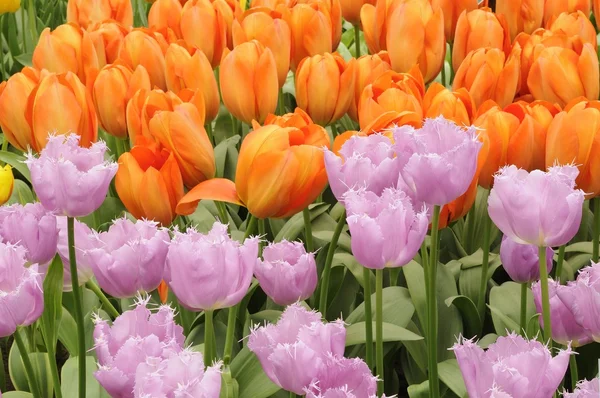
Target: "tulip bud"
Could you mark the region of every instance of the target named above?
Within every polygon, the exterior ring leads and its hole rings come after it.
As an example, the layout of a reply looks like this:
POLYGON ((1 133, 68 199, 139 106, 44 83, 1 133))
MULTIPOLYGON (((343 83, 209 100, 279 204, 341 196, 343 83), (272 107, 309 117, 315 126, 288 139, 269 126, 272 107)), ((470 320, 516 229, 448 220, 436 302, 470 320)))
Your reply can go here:
POLYGON ((91 24, 98 22, 103 22, 107 20, 113 20, 128 27, 133 26, 133 10, 131 1, 127 0, 69 0, 67 6, 67 22, 79 25, 85 29, 91 24))
POLYGON ((372 83, 385 72, 391 69, 390 59, 388 54, 385 50, 376 54, 371 55, 369 54, 362 56, 356 60, 356 79, 354 93, 354 97, 350 104, 350 108, 348 110, 348 114, 354 121, 358 122, 358 108, 361 95, 365 87, 372 83))
POLYGON ((551 17, 546 24, 547 29, 553 32, 561 32, 570 37, 579 36, 584 43, 589 43, 595 47, 597 44, 596 31, 593 25, 586 15, 580 11, 570 13, 562 13, 556 16, 551 17))
POLYGON ((156 0, 152 5, 148 14, 148 27, 162 34, 163 36, 171 41, 182 38, 180 23, 182 10, 182 6, 179 0, 156 0))
MULTIPOLYGON (((442 9, 444 20, 445 37, 448 42, 452 43, 454 40, 457 22, 459 17, 464 11, 468 12, 477 9, 478 5, 478 0, 431 0, 432 5, 434 10, 440 8, 442 9)), ((501 2, 497 0, 497 5, 501 2)))
POLYGON ((15 13, 20 7, 21 0, 7 0, 0 3, 0 14, 9 13, 15 13))
MULTIPOLYGON (((503 236, 500 248, 500 257, 503 267, 512 280, 518 283, 530 283, 539 280, 540 275, 540 271, 538 247, 533 245, 519 243, 506 236, 503 236)), ((546 247, 546 266, 548 274, 552 269, 554 252, 551 247, 546 247)))
POLYGON ((126 108, 126 112, 127 130, 134 144, 137 144, 138 140, 143 137, 152 141, 154 138, 150 132, 149 127, 150 121, 158 111, 172 111, 176 105, 180 105, 183 101, 171 91, 166 92, 156 89, 151 91, 145 90, 138 90, 129 101, 126 108))
POLYGON ((89 26, 87 30, 93 42, 99 60, 99 64, 111 64, 117 61, 125 37, 130 30, 117 23, 113 22, 106 22, 104 23, 97 23, 89 26))
POLYGON ((504 16, 509 28, 511 41, 520 33, 523 32, 530 34, 542 26, 544 11, 544 6, 545 0, 496 0, 496 13, 504 16))
POLYGON ((563 12, 572 13, 579 11, 582 11, 585 16, 589 16, 591 9, 591 0, 545 0, 544 13, 544 24, 546 24, 552 17, 557 16, 563 12))
POLYGON ((222 15, 209 0, 188 0, 182 9, 180 26, 183 39, 188 46, 200 49, 206 56, 210 62, 213 68, 217 67, 221 60, 224 49, 227 48, 227 25, 222 15))
POLYGON ((343 19, 351 23, 357 28, 360 24, 360 12, 363 5, 367 4, 374 5, 376 4, 376 0, 340 0, 343 19))
POLYGON ((288 7, 298 4, 306 4, 310 6, 318 5, 319 7, 323 5, 326 7, 327 14, 331 23, 332 32, 332 46, 333 50, 336 50, 340 44, 342 32, 342 10, 340 0, 297 0, 297 2, 289 4, 288 7))
POLYGON ((11 197, 14 185, 14 178, 11 167, 10 165, 6 165, 2 168, 0 168, 0 205, 6 203, 11 197))
POLYGON ((423 99, 424 118, 434 118, 440 116, 452 121, 460 126, 464 126, 471 125, 475 112, 475 106, 470 94, 464 87, 454 92, 438 83, 432 83, 427 90, 423 99))
POLYGON ((243 11, 240 6, 240 2, 236 0, 211 0, 211 1, 217 12, 221 15, 224 22, 225 22, 226 28, 227 46, 230 50, 234 48, 232 36, 232 28, 234 21, 241 21, 243 15, 243 11))
POLYGON ((152 87, 157 87, 163 90, 167 90, 165 78, 165 61, 164 54, 167 48, 167 44, 164 38, 158 33, 143 29, 136 29, 127 34, 123 42, 119 55, 125 65, 129 66, 133 70, 139 65, 143 66, 149 74, 152 87))

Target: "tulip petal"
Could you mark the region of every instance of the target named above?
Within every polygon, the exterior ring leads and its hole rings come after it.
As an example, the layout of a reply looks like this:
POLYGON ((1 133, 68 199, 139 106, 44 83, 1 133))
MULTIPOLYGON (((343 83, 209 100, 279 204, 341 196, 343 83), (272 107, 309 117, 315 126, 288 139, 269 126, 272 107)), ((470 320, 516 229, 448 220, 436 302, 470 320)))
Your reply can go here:
POLYGON ((192 214, 197 206, 200 200, 212 200, 230 203, 243 206, 245 205, 239 199, 234 182, 223 178, 215 178, 203 182, 199 184, 191 190, 177 203, 176 214, 187 215, 192 214))

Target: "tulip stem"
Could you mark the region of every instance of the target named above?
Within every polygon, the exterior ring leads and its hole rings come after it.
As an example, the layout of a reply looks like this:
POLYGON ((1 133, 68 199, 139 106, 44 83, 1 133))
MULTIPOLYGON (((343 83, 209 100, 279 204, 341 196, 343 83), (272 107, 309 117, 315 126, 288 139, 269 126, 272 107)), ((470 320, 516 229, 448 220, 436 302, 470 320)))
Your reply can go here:
POLYGON ((443 86, 446 87, 446 77, 445 58, 444 61, 442 64, 441 77, 441 81, 443 86))
POLYGON ((578 380, 578 372, 576 359, 576 355, 570 355, 569 362, 570 373, 571 379, 571 384, 572 390, 573 392, 576 388, 578 380))
POLYGON ((232 136, 234 136, 238 135, 238 120, 232 115, 231 114, 232 128, 232 136))
POLYGON ((354 26, 354 35, 355 53, 355 57, 358 58, 361 56, 360 43, 360 33, 359 24, 358 24, 354 26))
POLYGON ((77 325, 78 347, 78 363, 79 367, 78 371, 79 391, 79 398, 86 398, 86 356, 85 335, 84 320, 82 306, 82 297, 81 288, 79 284, 75 249, 74 228, 74 223, 75 219, 72 217, 67 217, 67 227, 68 237, 69 255, 70 269, 72 285, 72 290, 74 301, 74 317, 77 325))
POLYGON ((309 252, 312 253, 314 249, 313 244, 312 228, 311 221, 310 211, 309 211, 308 207, 303 210, 303 214, 305 230, 306 249, 308 253, 309 252))
POLYGON ((214 140, 212 125, 212 122, 208 122, 207 124, 206 122, 205 128, 208 138, 212 145, 215 146, 216 144, 214 140))
POLYGON ((223 202, 215 201, 215 204, 217 208, 219 214, 220 222, 225 224, 229 224, 229 219, 226 207, 226 204, 223 202))
POLYGON ((223 357, 223 361, 225 366, 229 365, 231 358, 233 345, 233 341, 235 333, 235 329, 239 305, 234 305, 228 309, 228 316, 226 336, 223 357))
POLYGON ((279 115, 283 115, 286 113, 284 101, 284 96, 283 89, 281 88, 279 89, 278 106, 278 113, 279 115))
POLYGON ((105 311, 115 320, 120 314, 116 308, 112 304, 100 288, 94 281, 90 280, 90 281, 86 282, 86 287, 92 291, 98 298, 101 302, 103 306, 105 311))
POLYGON ((253 233, 257 223, 257 218, 249 214, 249 220, 248 218, 246 229, 243 240, 246 240, 253 233))
POLYGON ((548 343, 550 350, 552 347, 552 330, 549 298, 548 277, 546 257, 546 248, 540 245, 539 250, 540 283, 542 299, 542 307, 544 326, 544 338, 548 343))
POLYGON ((482 328, 485 320, 485 298, 488 279, 489 257, 490 246, 491 224, 491 220, 486 211, 483 222, 484 226, 482 247, 483 253, 482 264, 479 289, 478 304, 478 313, 480 317, 482 328))
POLYGON ((382 396, 384 392, 384 371, 383 332, 383 293, 382 295, 383 287, 383 269, 377 269, 376 272, 376 360, 377 364, 376 368, 378 376, 377 386, 378 396, 382 396))
POLYGON ((433 212, 431 235, 431 242, 430 263, 428 273, 427 303, 428 311, 428 362, 430 398, 438 398, 440 395, 439 388, 437 356, 437 333, 438 323, 436 285, 438 258, 439 231, 438 230, 440 214, 440 206, 435 204, 433 212))
POLYGON ((331 272, 331 268, 335 252, 337 248, 338 241, 344 227, 346 218, 346 212, 344 210, 339 219, 333 234, 328 250, 326 260, 322 274, 319 299, 319 312, 321 312, 323 318, 326 319, 326 315, 328 298, 329 281, 331 272))
POLYGON ((49 342, 50 341, 45 341, 46 346, 46 350, 50 361, 50 371, 53 384, 53 388, 54 392, 56 398, 62 398, 62 393, 57 361, 56 360, 56 346, 49 342))
POLYGON ((297 398, 297 394, 294 394, 296 393, 290 391, 290 398, 297 398))
POLYGON ((262 256, 263 246, 264 248, 264 243, 263 238, 267 237, 266 236, 265 219, 260 218, 262 219, 258 219, 258 234, 260 239, 259 246, 259 256, 262 256))
POLYGON ((35 375, 31 361, 19 329, 14 334, 14 339, 18 347, 20 355, 21 356, 26 373, 26 377, 32 394, 34 398, 41 398, 42 396, 40 392, 39 386, 36 381, 35 375))
POLYGON ((372 319, 371 292, 371 271, 367 268, 363 266, 364 292, 364 301, 365 323, 365 333, 366 339, 365 343, 366 357, 366 362, 369 368, 369 369, 373 369, 373 342, 372 319))
POLYGON ((528 283, 521 283, 521 292, 520 325, 521 330, 520 333, 523 337, 526 337, 527 325, 527 303, 528 283))
POLYGON ((565 254, 565 245, 563 245, 559 247, 559 249, 557 261, 557 266, 555 270, 555 274, 554 278, 560 285, 561 283, 562 270, 565 254))
MULTIPOLYGON (((3 81, 6 74, 5 66, 4 63, 4 59, 3 46, 2 39, 4 30, 4 26, 5 14, 1 14, 0 17, 0 54, 2 57, 0 60, 0 81, 3 81)), ((6 141, 6 137, 4 135, 4 141, 6 141)))
POLYGON ((599 258, 599 253, 600 247, 599 249, 600 237, 600 198, 594 198, 593 201, 594 202, 593 206, 594 210, 593 211, 594 215, 593 234, 593 248, 592 261, 598 262, 599 258))
POLYGON ((211 366, 214 362, 216 358, 216 352, 213 352, 214 340, 213 310, 205 310, 205 323, 204 346, 204 362, 206 367, 211 366))

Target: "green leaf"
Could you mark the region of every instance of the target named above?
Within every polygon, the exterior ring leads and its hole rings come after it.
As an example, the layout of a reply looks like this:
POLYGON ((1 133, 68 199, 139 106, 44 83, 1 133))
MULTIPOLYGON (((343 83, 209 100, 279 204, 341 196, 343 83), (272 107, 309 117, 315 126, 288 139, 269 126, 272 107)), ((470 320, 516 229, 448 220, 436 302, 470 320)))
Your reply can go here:
POLYGON ((505 314, 499 309, 488 304, 488 308, 490 309, 496 332, 501 335, 505 335, 512 331, 519 331, 519 324, 510 317, 505 314), (504 325, 504 332, 500 329, 504 325), (500 324, 502 326, 496 326, 500 324))
MULTIPOLYGON (((300 234, 304 228, 304 221, 302 212, 300 212, 291 217, 281 229, 273 241, 278 242, 284 239, 291 241, 295 240, 300 234)), ((319 215, 325 212, 329 208, 329 204, 325 203, 317 203, 309 206, 310 214, 310 218, 312 222, 315 218, 319 215)))
POLYGON ((498 335, 493 333, 491 333, 484 336, 484 337, 479 340, 477 344, 482 348, 484 349, 488 348, 491 344, 495 343, 498 337, 498 335))
POLYGON ((56 344, 58 336, 58 330, 62 315, 63 270, 63 264, 59 255, 56 255, 48 268, 43 284, 44 292, 44 310, 41 317, 41 330, 46 346, 53 347, 53 351, 56 351, 56 344))
MULTIPOLYGON (((72 357, 66 361, 61 372, 61 389, 63 397, 77 397, 78 395, 79 382, 78 377, 78 357, 72 357)), ((96 360, 91 356, 86 356, 86 398, 110 398, 109 394, 103 389, 95 378, 94 373, 97 369, 96 360)))
POLYGON ((264 372, 261 365, 256 356, 245 347, 234 358, 231 363, 231 370, 233 377, 237 380, 239 387, 239 397, 266 398, 276 393, 280 388, 271 381, 264 372))
MULTIPOLYGON (((383 342, 423 340, 423 337, 404 328, 390 323, 383 322, 383 342)), ((360 344, 364 344, 366 340, 365 331, 366 322, 358 322, 351 325, 346 328, 346 346, 350 346, 360 344)), ((376 326, 376 322, 372 322, 373 332, 375 334, 376 326)))
POLYGON ((60 341, 65 347, 71 356, 76 356, 78 352, 77 332, 77 328, 76 323, 69 311, 64 308, 61 312, 61 321, 59 322, 58 337, 60 341))
POLYGON ((465 337, 472 337, 478 334, 481 329, 481 321, 476 306, 470 298, 466 296, 461 295, 449 297, 445 301, 446 305, 449 306, 454 305, 460 311, 462 316, 465 321, 465 337))
MULTIPOLYGON (((365 268, 355 259, 353 255, 348 253, 339 252, 334 255, 333 262, 333 266, 340 264, 345 265, 347 269, 351 272, 356 280, 364 290, 365 285, 364 270, 365 268)), ((375 277, 372 272, 369 272, 369 282, 371 287, 371 291, 375 291, 375 277)))
POLYGON ((32 62, 33 52, 28 52, 30 53, 23 53, 12 57, 24 67, 26 66, 31 67, 33 66, 32 62))
MULTIPOLYGON (((518 333, 520 329, 519 323, 520 321, 521 295, 521 285, 514 282, 506 282, 500 286, 493 287, 490 292, 489 307, 492 312, 492 318, 495 330, 498 335, 505 336, 507 333, 507 329, 514 331, 518 333)), ((530 288, 527 291, 527 319, 530 319, 536 312, 532 294, 530 288)))
POLYGON ((532 339, 536 336, 540 335, 540 329, 541 331, 539 320, 541 314, 537 313, 538 314, 535 314, 528 320, 527 325, 526 332, 528 337, 532 339))
POLYGON ((113 220, 122 216, 125 209, 123 204, 118 197, 106 197, 102 204, 93 214, 80 218, 80 221, 84 222, 91 228, 98 230, 103 226, 108 227, 108 224, 111 224, 113 220))
POLYGON ((459 367, 456 359, 449 359, 445 361, 438 364, 438 368, 439 376, 440 380, 453 392, 460 397, 467 397, 467 392, 466 387, 459 367))
POLYGON ((272 310, 264 310, 251 315, 251 319, 256 323, 262 323, 266 321, 270 323, 276 323, 280 317, 282 313, 282 311, 272 310))
MULTIPOLYGON (((230 150, 232 150, 231 155, 237 155, 237 146, 241 138, 238 134, 237 136, 230 137, 224 140, 217 144, 214 150, 216 169, 216 177, 225 178, 230 178, 230 176, 226 176, 226 169, 227 161, 230 156, 230 150)), ((237 156, 235 156, 234 163, 234 167, 237 160, 237 156)), ((235 173, 235 166, 233 170, 235 173)))
POLYGON ((12 192, 11 196, 7 202, 7 204, 19 204, 24 205, 28 203, 32 203, 35 201, 33 193, 31 189, 28 184, 21 180, 17 179, 14 182, 13 192, 12 192))
MULTIPOLYGON (((342 232, 339 237, 337 247, 346 251, 350 253, 351 251, 351 241, 350 237, 346 232, 342 232)), ((334 231, 313 231, 313 236, 317 239, 327 242, 331 242, 333 237, 334 231)))
MULTIPOLYGON (((384 288, 382 292, 383 302, 383 321, 403 328, 408 325, 414 313, 415 308, 411 300, 410 295, 407 289, 403 287, 395 287, 390 287, 384 288)), ((345 319, 345 323, 352 324, 365 321, 365 307, 363 302, 345 319)), ((371 310, 373 318, 375 315, 375 292, 371 296, 372 307, 371 310)))
POLYGON ((25 156, 11 152, 7 151, 0 151, 0 161, 8 164, 16 170, 29 182, 31 182, 31 176, 29 170, 27 166, 24 162, 26 160, 25 156))
MULTIPOLYGON (((27 353, 32 364, 36 382, 41 389, 43 397, 51 398, 53 394, 53 385, 50 370, 50 364, 48 354, 40 352, 27 353)), ((12 383, 18 390, 25 391, 29 391, 29 386, 27 380, 26 373, 20 352, 16 343, 13 343, 9 355, 9 372, 12 383)), ((21 330, 16 333, 21 333, 23 340, 27 343, 25 330, 21 330)))
POLYGON ((565 252, 568 253, 575 252, 592 254, 593 252, 593 242, 579 242, 571 244, 565 247, 565 252))
POLYGON ((33 398, 33 396, 31 393, 22 391, 10 391, 12 392, 3 393, 3 397, 6 398, 33 398))
POLYGON ((407 390, 408 396, 411 398, 429 398, 429 389, 428 380, 425 381, 419 384, 410 385, 407 390))

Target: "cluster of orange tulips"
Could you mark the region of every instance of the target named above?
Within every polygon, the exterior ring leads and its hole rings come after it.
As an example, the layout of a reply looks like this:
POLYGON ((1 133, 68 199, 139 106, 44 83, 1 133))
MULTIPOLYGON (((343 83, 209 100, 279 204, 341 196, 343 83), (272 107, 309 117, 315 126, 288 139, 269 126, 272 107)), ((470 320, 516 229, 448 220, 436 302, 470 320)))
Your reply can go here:
POLYGON ((600 141, 599 65, 596 50, 596 29, 590 20, 591 0, 496 0, 496 12, 473 0, 255 0, 247 6, 234 0, 155 0, 150 9, 147 28, 134 28, 130 0, 68 0, 68 23, 42 32, 32 57, 32 64, 0 85, 0 125, 9 142, 18 149, 40 151, 45 145, 48 133, 77 132, 84 147, 97 140, 99 126, 123 145, 115 185, 121 199, 131 214, 169 224, 177 214, 190 214, 201 197, 246 205, 258 218, 290 216, 309 205, 327 184, 321 148, 332 144, 324 125, 333 125, 346 114, 361 127, 335 136, 334 150, 353 134, 372 134, 403 123, 420 127, 424 118, 442 115, 460 124, 480 126, 484 147, 476 177, 467 193, 443 209, 441 227, 467 213, 475 198, 478 185, 488 188, 497 169, 508 162, 528 170, 543 169, 554 162, 580 164, 579 186, 592 196, 600 192, 600 180, 591 176, 597 159, 589 155, 600 141), (233 117, 255 128, 242 142, 235 183, 214 178, 216 169, 211 124, 219 113, 221 100, 233 117), (343 19, 362 29, 370 54, 348 59, 335 52, 341 40, 343 19), (274 117, 290 70, 295 74, 295 99, 299 109, 289 114, 274 117), (451 62, 445 66, 447 48, 451 49, 451 62), (442 82, 433 82, 442 70, 442 82))

